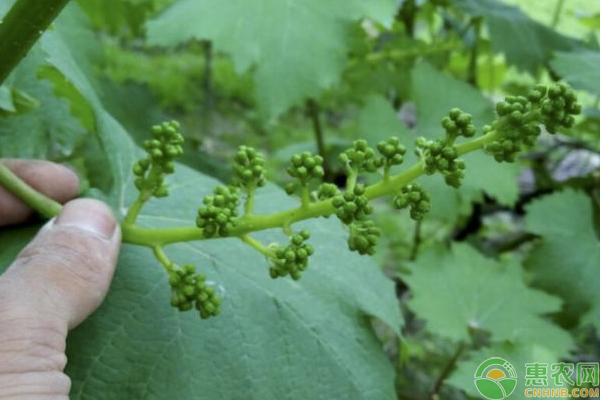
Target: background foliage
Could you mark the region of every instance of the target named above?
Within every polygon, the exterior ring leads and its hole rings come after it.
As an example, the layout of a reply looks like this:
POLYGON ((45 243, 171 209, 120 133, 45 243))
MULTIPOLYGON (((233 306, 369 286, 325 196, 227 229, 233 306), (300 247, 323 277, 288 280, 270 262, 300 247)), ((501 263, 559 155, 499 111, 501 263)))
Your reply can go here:
MULTIPOLYGON (((271 212, 295 203, 277 185, 285 183, 283 164, 301 149, 320 153, 326 160, 327 179, 340 184, 345 172, 334 156, 358 137, 374 142, 395 134, 410 148, 418 135, 436 139, 441 134, 440 119, 454 106, 470 112, 479 127, 492 120, 494 103, 504 95, 523 94, 533 83, 564 79, 578 89, 586 110, 572 131, 540 138, 537 148, 513 165, 497 164, 484 154, 468 154, 466 179, 460 191, 446 186, 438 175, 420 180, 432 196, 432 212, 418 223, 378 202, 375 217, 384 232, 376 257, 362 258, 346 250, 344 230, 336 220, 304 222, 314 235, 315 257, 301 282, 269 279, 265 260, 233 239, 176 245, 175 260, 196 260, 225 297, 222 315, 206 322, 170 308, 166 278, 148 250, 125 245, 110 294, 99 312, 74 331, 70 339, 68 373, 73 380, 72 399, 164 398, 237 399, 479 399, 471 377, 477 365, 490 356, 505 357, 513 362, 599 361, 600 312, 598 295, 600 176, 600 78, 598 74, 600 5, 590 0, 528 2, 485 0, 280 1, 276 0, 114 0, 109 7, 101 0, 78 0, 71 3, 0 90, 0 157, 45 158, 74 166, 84 182, 83 194, 105 199, 121 214, 134 197, 130 168, 151 125, 171 117, 181 121, 187 141, 183 164, 172 179, 170 199, 152 202, 139 221, 147 226, 184 225, 192 221, 202 197, 229 174, 231 156, 239 144, 255 145, 268 155, 272 185, 260 193, 256 211, 271 212)), ((0 231, 0 270, 6 267, 37 227, 0 231)), ((264 240, 283 240, 279 233, 265 232, 264 240)), ((1 16, 14 1, 0 2, 1 16)))

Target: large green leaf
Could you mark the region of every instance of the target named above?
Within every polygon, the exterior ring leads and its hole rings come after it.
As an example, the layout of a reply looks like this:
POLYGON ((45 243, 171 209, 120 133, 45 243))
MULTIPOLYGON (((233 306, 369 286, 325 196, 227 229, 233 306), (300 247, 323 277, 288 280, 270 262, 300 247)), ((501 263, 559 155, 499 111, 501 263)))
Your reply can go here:
POLYGON ((80 61, 81 54, 71 50, 69 46, 78 48, 82 45, 70 35, 77 35, 80 31, 71 32, 67 29, 57 29, 45 33, 41 40, 41 47, 46 55, 46 62, 57 70, 52 73, 45 71, 41 75, 54 84, 56 92, 64 96, 74 104, 71 109, 81 121, 92 128, 100 143, 100 149, 107 163, 107 168, 95 172, 108 176, 111 186, 105 189, 115 194, 111 199, 116 202, 114 206, 122 208, 126 179, 130 171, 135 150, 133 144, 128 140, 122 140, 128 136, 121 125, 107 112, 97 95, 92 80, 88 78, 89 68, 80 68, 81 63, 86 66, 86 62, 80 61), (87 102, 86 106, 80 102, 87 102))
POLYGON ((517 7, 509 5, 497 0, 452 0, 453 4, 462 11, 473 16, 479 16, 484 17, 489 30, 493 50, 504 53, 509 64, 513 64, 520 68, 535 74, 540 66, 548 62, 553 51, 568 51, 583 46, 582 42, 560 34, 554 30, 533 20, 517 7))
MULTIPOLYGON (((147 249, 124 245, 114 282, 106 301, 99 311, 70 335, 68 373, 73 379, 72 399, 127 399, 203 398, 252 399, 278 398, 299 399, 363 398, 394 399, 393 369, 370 325, 369 318, 375 316, 388 324, 398 335, 401 322, 393 285, 368 258, 362 258, 346 250, 345 233, 334 219, 301 224, 312 232, 316 253, 311 268, 301 282, 286 280, 273 281, 268 276, 266 261, 252 249, 234 239, 175 245, 167 250, 176 262, 196 262, 224 293, 223 315, 213 320, 203 322, 195 313, 180 314, 169 305, 169 289, 165 274, 147 249)), ((41 45, 48 61, 57 71, 44 75, 68 101, 85 101, 93 113, 93 120, 87 110, 82 114, 100 140, 114 185, 108 200, 120 210, 135 197, 129 171, 135 150, 126 133, 103 107, 85 70, 78 66, 61 29, 44 34, 41 45)), ((168 200, 151 204, 141 217, 141 223, 150 226, 193 224, 197 205, 216 182, 181 166, 168 200)), ((32 234, 32 229, 0 232, 0 270, 4 269, 32 234)), ((296 205, 278 189, 269 186, 258 199, 258 211, 264 212, 296 205)), ((256 236, 267 241, 284 239, 275 233, 256 236)))
POLYGON ((557 298, 526 286, 523 280, 521 267, 513 260, 501 263, 485 257, 467 245, 456 244, 449 253, 440 247, 432 247, 422 255, 404 278, 413 293, 413 298, 408 304, 418 317, 425 320, 429 331, 455 341, 470 342, 470 331, 484 331, 491 334, 491 341, 496 343, 507 341, 519 344, 544 343, 556 350, 557 354, 567 354, 573 344, 569 334, 545 319, 543 315, 560 310, 561 301, 557 298), (544 337, 540 338, 540 332, 544 332, 544 337))
POLYGON ((350 43, 348 31, 350 24, 365 16, 386 24, 391 24, 396 8, 395 0, 331 0, 327 1, 315 0, 282 1, 278 0, 180 0, 156 19, 148 23, 148 40, 151 45, 173 46, 192 39, 203 39, 212 41, 217 49, 231 55, 240 74, 255 65, 256 95, 263 115, 272 118, 309 97, 315 97, 324 89, 337 83, 345 66, 350 43))
MULTIPOLYGON (((224 294, 222 315, 203 322, 195 312, 181 313, 169 306, 170 293, 166 275, 148 249, 125 245, 110 293, 98 312, 70 335, 67 372, 73 381, 71 399, 259 399, 394 399, 393 370, 371 328, 368 317, 379 317, 398 334, 401 322, 393 283, 386 279, 370 259, 348 251, 345 241, 346 235, 336 219, 303 223, 302 227, 311 231, 315 254, 310 267, 299 282, 287 279, 273 280, 269 277, 267 263, 263 257, 237 239, 225 239, 175 245, 166 249, 175 262, 194 262, 224 294)), ((141 216, 140 224, 156 227, 193 224, 197 203, 218 182, 182 167, 178 167, 168 199, 152 202, 141 216)), ((273 211, 296 203, 272 185, 260 192, 257 202, 259 212, 273 211)), ((0 242, 9 248, 15 248, 26 239, 13 232, 0 234, 0 242)), ((266 242, 284 239, 277 233, 255 235, 266 242)), ((0 255, 0 266, 5 267, 14 253, 8 255, 3 251, 0 255)), ((133 200, 135 192, 129 190, 126 201, 133 200)))
POLYGON ((534 274, 536 283, 545 289, 563 297, 567 303, 568 311, 576 315, 583 315, 585 324, 593 324, 600 332, 600 293, 598 289, 600 282, 600 243, 593 227, 594 217, 590 200, 585 194, 571 190, 545 197, 531 204, 527 209, 526 223, 528 231, 542 236, 542 240, 531 253, 527 263, 534 274))
MULTIPOLYGON (((451 108, 458 107, 471 114, 480 132, 483 125, 488 124, 493 120, 494 116, 491 102, 476 89, 436 69, 428 63, 419 63, 413 71, 413 79, 412 96, 417 106, 418 114, 418 125, 417 129, 420 135, 433 139, 440 138, 444 132, 441 126, 441 121, 451 108)), ((459 193, 449 188, 435 188, 437 192, 446 193, 449 197, 460 196, 466 202, 480 198, 482 190, 503 204, 509 205, 514 203, 518 197, 517 177, 519 172, 518 166, 509 164, 499 164, 481 152, 469 154, 464 157, 467 165, 464 182, 459 193)), ((436 179, 425 184, 434 186, 444 185, 442 179, 436 179)), ((437 206, 434 201, 432 205, 434 213, 437 206)), ((452 215, 456 215, 458 210, 446 210, 453 211, 452 215)))
POLYGON ((552 66, 561 77, 576 88, 590 91, 596 95, 600 95, 600 72, 598 68, 600 64, 600 51, 579 51, 577 52, 560 52, 556 53, 554 58, 551 63, 552 66))

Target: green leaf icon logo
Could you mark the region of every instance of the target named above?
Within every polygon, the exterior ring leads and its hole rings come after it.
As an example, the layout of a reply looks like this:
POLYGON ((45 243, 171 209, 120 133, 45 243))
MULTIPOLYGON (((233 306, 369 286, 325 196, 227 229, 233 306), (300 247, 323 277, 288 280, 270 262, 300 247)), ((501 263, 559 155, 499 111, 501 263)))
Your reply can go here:
POLYGON ((501 358, 496 357, 487 360, 480 364, 475 374, 474 379, 475 385, 482 396, 491 400, 500 400, 509 397, 515 389, 517 384, 517 376, 514 367, 507 361, 501 358))

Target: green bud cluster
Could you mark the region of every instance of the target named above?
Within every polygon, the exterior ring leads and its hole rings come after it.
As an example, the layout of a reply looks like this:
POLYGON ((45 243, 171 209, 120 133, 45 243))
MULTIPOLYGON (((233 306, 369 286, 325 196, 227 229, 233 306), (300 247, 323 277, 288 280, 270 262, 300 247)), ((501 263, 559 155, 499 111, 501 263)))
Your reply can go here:
POLYGON ((137 189, 141 192, 147 193, 147 197, 153 196, 158 197, 164 197, 168 195, 168 189, 163 177, 174 172, 174 160, 183 154, 182 144, 185 140, 179 131, 179 124, 175 120, 151 127, 152 134, 153 138, 144 142, 143 146, 147 153, 147 157, 136 162, 133 168, 133 172, 136 177, 134 182, 137 189))
POLYGON ((490 126, 485 126, 483 130, 485 135, 493 130, 501 135, 499 139, 485 146, 485 151, 490 154, 499 162, 514 162, 518 153, 533 146, 541 132, 539 124, 544 124, 549 133, 555 133, 559 127, 571 128, 575 121, 573 116, 581 113, 581 107, 577 102, 576 94, 567 85, 560 83, 548 88, 542 85, 537 86, 526 96, 509 96, 503 101, 496 104, 496 111, 499 118, 490 126))
MULTIPOLYGON (((372 199, 395 191, 393 206, 398 209, 410 208, 410 217, 420 221, 430 210, 430 196, 421 185, 409 182, 423 173, 429 175, 440 172, 449 186, 459 187, 464 176, 465 162, 458 156, 483 147, 499 161, 514 161, 516 153, 534 144, 541 131, 539 125, 544 124, 550 133, 573 126, 575 120, 573 116, 582 112, 574 91, 564 84, 557 84, 548 88, 538 85, 526 96, 509 96, 495 108, 499 118, 482 130, 488 136, 455 146, 455 141, 460 137, 473 137, 476 132, 471 115, 454 108, 440 121, 446 136, 437 140, 417 139, 415 151, 422 161, 417 165, 396 176, 390 176, 390 168, 404 162, 406 149, 396 136, 378 143, 376 149, 370 148, 365 140, 358 140, 338 158, 347 169, 347 190, 342 193, 334 184, 322 183, 312 195, 320 202, 311 204, 309 185, 324 177, 323 157, 306 152, 294 155, 287 170, 294 181, 285 187, 289 195, 300 190, 302 203, 300 207, 282 212, 257 216, 253 215, 254 189, 265 185, 265 160, 254 148, 241 146, 234 157, 232 186, 217 186, 211 195, 205 197, 197 215, 196 224, 202 231, 167 232, 165 244, 171 243, 173 238, 201 239, 230 236, 234 232, 242 240, 266 256, 270 263, 269 273, 272 278, 289 276, 296 281, 307 268, 309 258, 313 253, 313 247, 306 242, 310 236, 306 231, 291 235, 289 244, 267 248, 249 236, 249 232, 280 226, 286 234, 292 232, 292 224, 305 219, 334 214, 349 227, 348 248, 361 254, 374 254, 381 231, 366 217, 374 211, 366 192, 372 199), (357 183, 361 172, 375 172, 383 169, 383 179, 368 189, 357 183), (243 218, 238 217, 241 190, 247 194, 243 218)), ((183 139, 176 122, 169 122, 152 128, 153 138, 143 143, 148 156, 135 164, 133 171, 136 176, 135 185, 141 192, 128 213, 124 221, 133 225, 143 204, 152 196, 162 197, 168 194, 163 177, 173 172, 175 159, 181 155, 183 139)), ((195 307, 204 319, 219 313, 220 300, 201 274, 196 274, 194 266, 190 265, 180 268, 169 262, 160 245, 154 248, 156 256, 168 271, 172 295, 171 304, 184 312, 195 307)), ((161 237, 157 234, 158 238, 139 242, 154 246, 161 237)))
POLYGON ((172 291, 171 300, 171 305, 177 308, 181 311, 188 311, 195 307, 199 312, 202 319, 206 319, 212 316, 218 315, 221 303, 221 299, 217 296, 213 287, 207 285, 205 275, 195 273, 195 266, 186 264, 183 268, 179 268, 173 264, 169 274, 169 283, 172 291))
POLYGON ((383 162, 380 162, 388 169, 393 166, 402 164, 404 160, 404 156, 406 153, 406 147, 402 146, 398 137, 392 137, 384 141, 380 141, 377 145, 377 149, 383 158, 383 162))
POLYGON ((301 154, 297 154, 292 157, 287 171, 291 177, 296 178, 286 186, 285 189, 288 194, 293 194, 300 187, 307 187, 311 180, 321 180, 325 173, 323 167, 323 158, 318 155, 313 155, 309 152, 302 152, 301 154))
POLYGON ((337 186, 334 184, 327 183, 323 183, 318 187, 317 192, 317 196, 318 200, 325 200, 333 198, 338 195, 339 195, 339 191, 337 186))
MULTIPOLYGON (((577 97, 574 91, 569 86, 564 83, 558 83, 548 88, 546 98, 536 104, 540 104, 540 110, 542 114, 542 121, 549 133, 555 133, 558 128, 571 128, 575 122, 574 115, 578 115, 582 112, 582 107, 577 101, 577 97)), ((532 102, 537 99, 537 95, 544 93, 538 88, 536 93, 530 93, 529 98, 532 102)))
POLYGON ((234 158, 233 169, 234 178, 233 179, 233 184, 240 187, 253 188, 265 186, 265 161, 263 156, 254 148, 246 146, 240 146, 234 158))
POLYGON ((454 109, 450 110, 448 116, 444 117, 441 122, 442 126, 446 132, 447 137, 453 142, 453 140, 460 136, 468 138, 474 136, 476 132, 476 128, 473 124, 473 119, 471 115, 462 111, 455 107, 454 109))
POLYGON ((237 188, 230 186, 226 186, 220 185, 215 188, 212 195, 206 196, 203 200, 203 206, 199 208, 196 223, 199 228, 203 229, 203 235, 208 238, 219 236, 223 237, 228 236, 230 231, 235 225, 235 221, 238 215, 238 211, 239 197, 237 188))
POLYGON ((422 138, 418 138, 416 142, 417 148, 416 152, 422 159, 425 173, 429 176, 439 171, 443 176, 445 181, 448 185, 456 188, 460 187, 462 180, 464 176, 465 164, 463 160, 458 158, 458 153, 454 145, 445 140, 439 140, 433 141, 422 138))
POLYGON ((377 156, 373 148, 369 147, 366 140, 357 140, 353 142, 353 146, 342 153, 339 157, 339 161, 346 166, 349 171, 353 171, 354 173, 367 172, 376 172, 383 164, 383 160, 377 156))
POLYGON ((367 198, 365 195, 365 188, 361 185, 356 185, 353 190, 348 190, 342 194, 333 198, 332 204, 336 209, 336 215, 344 224, 348 225, 355 221, 361 221, 365 219, 367 215, 372 214, 373 208, 369 203, 367 198))
POLYGON ((310 238, 310 234, 306 230, 299 233, 291 236, 289 244, 284 247, 280 247, 275 250, 270 260, 272 265, 269 271, 270 275, 273 279, 289 275, 295 280, 299 280, 303 271, 308 267, 308 262, 309 258, 313 253, 313 247, 305 242, 310 238))
POLYGON ((378 239, 381 234, 381 230, 375 226, 375 222, 368 220, 365 221, 357 222, 350 224, 350 234, 348 240, 348 246, 351 251, 355 251, 362 255, 373 255, 376 251, 376 246, 378 239))
POLYGON ((410 206, 410 215, 413 220, 421 220, 429 211, 431 206, 430 201, 430 196, 421 185, 417 183, 413 183, 403 187, 397 195, 393 199, 393 206, 398 209, 403 209, 410 206))

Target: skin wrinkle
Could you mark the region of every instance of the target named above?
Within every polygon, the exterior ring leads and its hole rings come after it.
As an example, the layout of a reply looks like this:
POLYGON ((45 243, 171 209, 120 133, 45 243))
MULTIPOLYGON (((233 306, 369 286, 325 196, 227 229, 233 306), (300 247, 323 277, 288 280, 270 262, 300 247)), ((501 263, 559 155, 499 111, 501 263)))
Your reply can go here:
MULTIPOLYGON (((0 366, 0 374, 22 372, 33 370, 37 371, 62 370, 67 362, 64 353, 66 347, 65 338, 68 329, 63 316, 55 313, 52 309, 44 310, 39 307, 35 308, 30 302, 23 302, 17 297, 0 310, 0 320, 4 321, 0 327, 0 356, 4 361, 0 366)), ((19 282, 16 281, 17 293, 19 288, 19 282)), ((0 290, 4 289, 0 285, 0 290)))
POLYGON ((0 310, 0 318, 3 322, 0 328, 0 357, 3 361, 0 365, 0 399, 6 398, 17 399, 38 399, 56 400, 63 393, 68 393, 70 386, 70 379, 62 372, 66 364, 67 360, 64 353, 66 345, 65 341, 67 330, 66 323, 61 323, 62 319, 51 312, 44 312, 40 310, 32 313, 30 307, 12 303, 15 307, 5 307, 0 310))
MULTIPOLYGON (((26 247, 19 255, 8 271, 26 270, 26 274, 38 274, 37 285, 40 289, 49 293, 43 298, 57 300, 51 308, 56 309, 62 309, 64 315, 81 315, 83 310, 88 310, 103 299, 108 288, 107 273, 107 265, 115 265, 117 255, 113 252, 99 251, 111 246, 110 242, 100 237, 92 235, 82 235, 80 230, 67 226, 54 225, 51 229, 47 228, 40 232, 34 244, 26 247), (44 269, 44 276, 39 276, 39 272, 34 270, 40 262, 53 267, 44 269), (63 304, 69 304, 73 309, 64 309, 63 304), (52 281, 53 285, 47 285, 43 283, 52 281), (73 298, 82 300, 74 302, 73 298)), ((71 328, 77 325, 82 319, 77 319, 68 322, 71 328)), ((120 237, 116 234, 110 241, 118 241, 120 237)))
POLYGON ((9 399, 13 400, 20 399, 25 399, 29 400, 35 398, 32 396, 37 395, 39 399, 52 400, 67 398, 63 393, 69 393, 71 385, 70 379, 61 371, 46 371, 42 372, 36 371, 14 374, 0 375, 0 386, 3 390, 0 394, 0 399, 9 399))

